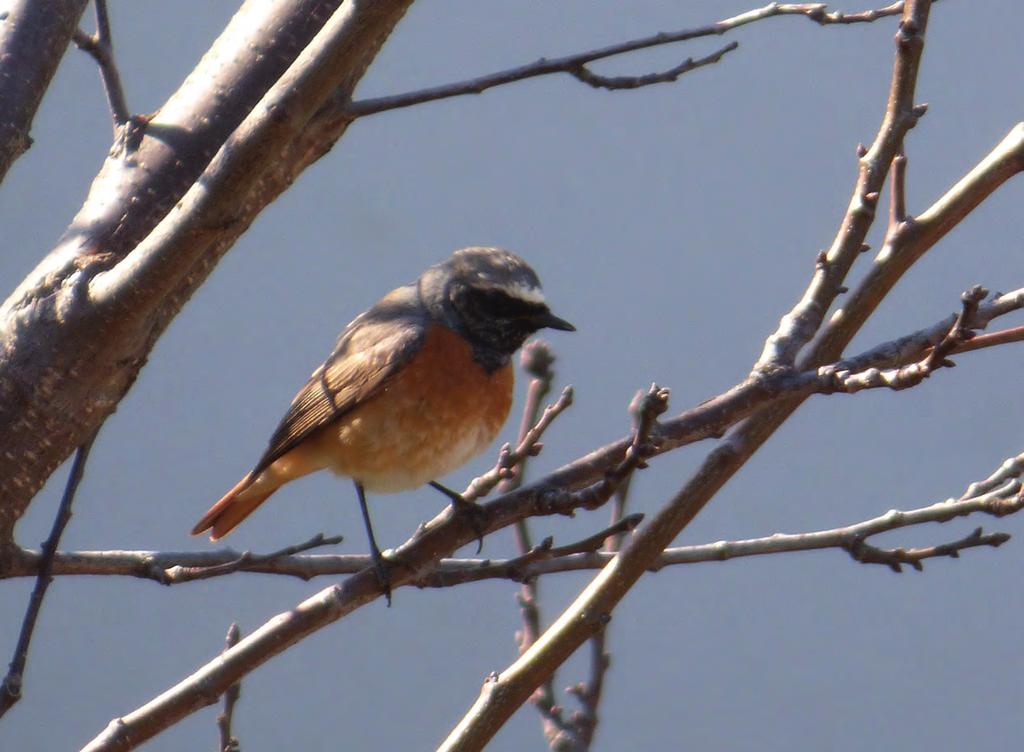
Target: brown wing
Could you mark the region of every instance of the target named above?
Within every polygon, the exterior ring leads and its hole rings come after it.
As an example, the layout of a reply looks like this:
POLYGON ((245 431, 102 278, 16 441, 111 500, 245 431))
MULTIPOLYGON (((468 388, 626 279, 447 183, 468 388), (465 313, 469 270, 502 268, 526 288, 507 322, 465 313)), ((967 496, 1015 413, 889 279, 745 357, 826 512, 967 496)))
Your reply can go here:
POLYGON ((398 288, 348 325, 330 356, 314 373, 294 398, 288 411, 272 436, 267 450, 248 477, 254 478, 276 460, 294 448, 316 430, 336 420, 378 392, 392 375, 419 350, 425 337, 426 323, 410 288, 398 288))

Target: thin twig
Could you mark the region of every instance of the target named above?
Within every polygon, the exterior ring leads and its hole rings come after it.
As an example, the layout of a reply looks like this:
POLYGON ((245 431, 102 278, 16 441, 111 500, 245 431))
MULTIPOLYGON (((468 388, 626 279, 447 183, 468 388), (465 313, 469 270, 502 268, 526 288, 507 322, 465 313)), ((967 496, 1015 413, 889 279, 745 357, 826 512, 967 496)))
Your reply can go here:
POLYGON ((681 76, 696 69, 717 63, 727 54, 739 47, 739 42, 732 42, 704 57, 696 58, 688 57, 681 63, 664 71, 635 76, 622 76, 614 77, 597 74, 582 64, 567 70, 573 77, 593 88, 611 91, 633 90, 656 84, 674 82, 681 76))
MULTIPOLYGON (((535 582, 537 578, 527 574, 531 566, 539 561, 562 560, 582 554, 589 554, 600 550, 608 537, 628 532, 634 529, 642 522, 644 515, 638 513, 629 515, 612 525, 579 541, 563 546, 555 547, 550 536, 524 553, 511 559, 494 561, 486 560, 442 559, 437 568, 413 583, 420 588, 445 588, 483 579, 506 579, 525 584, 535 582)), ((532 622, 526 628, 532 628, 532 622)), ((537 591, 530 591, 531 596, 537 591)))
MULTIPOLYGON (((608 631, 607 626, 595 633, 589 642, 590 648, 589 675, 587 680, 570 687, 567 691, 575 696, 580 704, 580 709, 572 714, 569 722, 573 731, 571 749, 583 752, 590 749, 599 721, 598 711, 603 693, 605 677, 611 663, 611 656, 607 649, 608 631)), ((632 478, 630 474, 619 486, 614 493, 611 511, 611 519, 613 527, 632 517, 643 515, 625 515, 632 478)), ((629 406, 634 418, 634 433, 644 430, 644 422, 652 420, 649 397, 640 389, 629 406)), ((605 537, 604 549, 607 553, 613 555, 619 552, 628 532, 624 530, 605 537)), ((634 529, 637 525, 629 525, 628 530, 634 529)), ((561 749, 553 745, 551 749, 561 749)))
POLYGON ((881 387, 900 390, 917 385, 939 368, 956 366, 948 357, 975 336, 970 324, 976 318, 979 305, 989 292, 978 284, 962 294, 962 310, 941 340, 933 346, 921 360, 892 369, 882 370, 874 367, 854 372, 826 368, 818 370, 820 374, 829 376, 834 379, 837 390, 853 393, 865 389, 881 387))
POLYGON ((959 558, 959 552, 969 548, 983 546, 997 547, 1008 541, 1011 536, 1006 533, 985 534, 979 526, 970 534, 956 541, 929 547, 906 549, 902 548, 886 549, 874 546, 861 539, 857 539, 844 547, 853 559, 862 563, 871 563, 887 565, 893 572, 900 573, 904 564, 908 564, 917 571, 924 571, 923 561, 928 558, 941 557, 959 558))
POLYGON ((828 12, 826 3, 774 3, 704 26, 672 32, 664 32, 572 55, 550 59, 543 58, 532 63, 466 80, 394 95, 361 100, 344 104, 339 115, 350 120, 369 115, 447 98, 471 94, 478 94, 495 87, 540 76, 562 73, 569 74, 592 86, 609 89, 631 88, 675 80, 681 75, 697 67, 715 62, 737 45, 731 44, 698 61, 687 61, 669 71, 637 77, 610 78, 594 74, 584 67, 593 62, 639 50, 705 37, 722 35, 742 26, 776 16, 793 15, 803 16, 821 25, 864 23, 900 13, 904 3, 897 2, 883 8, 856 13, 828 12))
POLYGON ((222 564, 203 567, 173 567, 164 572, 164 584, 174 584, 222 576, 287 557, 322 546, 337 545, 343 541, 343 536, 324 537, 323 532, 302 543, 291 545, 269 554, 257 555, 247 550, 233 560, 222 564))
POLYGON ((98 427, 77 450, 59 507, 48 538, 43 542, 38 572, 9 669, 0 686, 0 718, 21 699, 25 670, 31 641, 43 601, 52 578, 52 567, 60 539, 72 515, 72 506, 77 489, 82 479, 90 450, 98 433, 98 427))
MULTIPOLYGON (((224 693, 223 710, 217 717, 217 724, 220 740, 219 752, 240 752, 240 744, 237 738, 233 735, 232 726, 234 708, 240 697, 240 682, 236 682, 224 693)), ((237 644, 240 638, 240 630, 237 623, 231 623, 226 636, 225 651, 229 650, 237 644)))
POLYGON ((636 469, 647 468, 645 457, 649 457, 660 441, 658 433, 657 418, 667 410, 670 391, 653 383, 641 400, 635 412, 637 416, 631 442, 627 447, 621 461, 607 472, 602 480, 576 491, 553 494, 549 502, 553 508, 564 504, 571 508, 596 509, 609 500, 636 469))
POLYGON ((994 332, 978 335, 962 343, 955 349, 953 353, 964 353, 1011 343, 1024 341, 1024 326, 1018 326, 994 332))
POLYGON ((890 227, 896 227, 907 221, 908 217, 906 207, 906 177, 907 157, 902 153, 893 158, 890 174, 890 227))
MULTIPOLYGON (((519 431, 519 443, 524 444, 531 426, 537 422, 540 407, 550 390, 554 379, 553 365, 555 358, 549 347, 541 340, 529 344, 521 354, 521 367, 531 376, 519 431)), ((516 599, 523 627, 513 635, 519 651, 524 652, 542 632, 542 619, 539 606, 539 581, 535 578, 523 578, 516 599)), ((554 676, 539 686, 531 701, 540 714, 543 733, 547 739, 562 726, 561 712, 555 701, 554 676)), ((513 535, 519 555, 516 565, 521 566, 551 553, 552 538, 547 538, 538 546, 533 546, 528 520, 517 520, 513 528, 513 535)), ((505 477, 500 483, 498 492, 505 493, 514 490, 520 486, 525 475, 525 456, 516 473, 505 477)))
MULTIPOLYGON (((976 514, 986 514, 997 517, 1015 514, 1024 509, 1021 478, 1024 473, 1024 453, 1007 460, 986 480, 971 484, 961 497, 910 510, 891 510, 879 516, 843 527, 795 534, 777 534, 759 538, 666 548, 650 568, 653 572, 669 566, 725 561, 740 558, 829 549, 847 550, 859 542, 892 530, 946 522, 976 514)), ((444 587, 480 579, 502 578, 511 579, 533 578, 560 572, 602 569, 615 557, 611 551, 595 551, 558 557, 537 556, 528 562, 518 560, 443 560, 426 584, 432 587, 444 587)), ((1005 533, 996 533, 972 541, 965 539, 923 549, 909 549, 917 560, 939 556, 950 556, 949 548, 964 543, 960 548, 984 545, 997 546, 1009 538, 1005 533)), ((897 556, 901 549, 875 549, 897 556)), ((864 563, 882 563, 888 565, 888 560, 864 563)))
POLYGON ((516 473, 516 468, 528 457, 537 455, 542 448, 539 439, 557 416, 571 405, 573 400, 573 390, 571 386, 565 386, 558 400, 545 408, 541 416, 520 440, 514 450, 507 443, 501 448, 497 462, 489 471, 473 479, 461 495, 467 501, 474 501, 487 495, 501 482, 512 478, 516 473))
POLYGON ((108 12, 106 0, 94 0, 94 6, 97 29, 96 33, 91 35, 79 29, 74 32, 73 40, 80 49, 93 57, 99 67, 114 125, 115 136, 121 128, 131 120, 131 113, 127 104, 119 72, 115 60, 108 12))
MULTIPOLYGON (((944 339, 955 324, 959 314, 952 314, 935 323, 905 336, 883 343, 860 354, 844 359, 833 366, 836 371, 858 372, 873 368, 896 368, 918 360, 944 339)), ((1024 308, 1024 287, 1011 292, 997 295, 990 301, 980 303, 974 315, 967 325, 971 330, 978 330, 985 327, 995 319, 1024 308)), ((1010 335, 1001 332, 988 335, 978 335, 958 345, 953 352, 960 353, 1018 341, 1024 334, 1010 335)), ((1017 330, 1005 330, 1012 333, 1017 330)))

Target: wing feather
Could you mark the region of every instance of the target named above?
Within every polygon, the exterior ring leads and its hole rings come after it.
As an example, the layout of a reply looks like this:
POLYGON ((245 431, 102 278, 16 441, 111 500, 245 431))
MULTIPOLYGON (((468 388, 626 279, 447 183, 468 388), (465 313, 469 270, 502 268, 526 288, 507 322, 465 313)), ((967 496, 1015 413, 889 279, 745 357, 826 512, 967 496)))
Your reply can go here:
POLYGON ((398 288, 348 325, 327 360, 317 368, 293 400, 290 407, 271 438, 268 448, 248 477, 254 478, 276 460, 297 446, 314 432, 338 419, 375 394, 385 386, 389 378, 419 350, 425 337, 425 320, 419 307, 412 304, 410 288, 398 288))

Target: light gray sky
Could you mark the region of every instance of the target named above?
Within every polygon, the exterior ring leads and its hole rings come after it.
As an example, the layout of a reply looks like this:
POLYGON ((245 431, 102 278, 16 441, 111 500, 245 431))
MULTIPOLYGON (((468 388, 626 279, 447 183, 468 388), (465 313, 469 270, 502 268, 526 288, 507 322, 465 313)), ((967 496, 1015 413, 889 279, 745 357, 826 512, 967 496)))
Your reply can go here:
MULTIPOLYGON (((736 33, 742 47, 719 64, 667 85, 626 93, 599 93, 561 76, 365 119, 255 223, 160 341, 137 384, 99 435, 64 543, 65 548, 204 549, 210 544, 187 534, 197 517, 253 464, 293 394, 347 321, 384 293, 461 246, 493 243, 514 249, 536 266, 554 310, 579 326, 576 335, 553 334, 560 382, 576 385, 577 403, 549 432, 534 472, 555 467, 626 432, 629 398, 652 381, 672 387, 674 412, 721 392, 745 376, 767 334, 804 289, 818 249, 829 246, 856 175, 855 145, 872 140, 885 105, 895 20, 839 29, 785 17, 736 33)), ((678 568, 645 578, 615 614, 608 634, 612 656, 596 749, 1005 749, 1021 732, 1024 535, 997 550, 975 550, 900 576, 828 551, 678 568)), ((1018 346, 966 356, 916 390, 812 399, 683 533, 685 543, 825 528, 954 496, 1023 448, 1018 346)), ((392 609, 376 603, 276 658, 244 681, 235 727, 245 749, 432 749, 474 700, 483 677, 513 661, 519 620, 513 583, 491 582, 440 592, 397 591, 392 609)), ((30 659, 25 698, 0 725, 0 748, 44 751, 79 748, 107 724, 175 683, 218 652, 230 621, 249 631, 328 584, 245 575, 167 589, 131 579, 58 579, 50 590, 30 659)), ((363 97, 394 93, 661 31, 703 24, 752 7, 752 0, 673 2, 646 0, 421 0, 406 17, 359 89, 363 97)), ((930 112, 908 138, 910 212, 918 213, 973 165, 1021 118, 1021 7, 1011 0, 947 1, 934 8, 918 91, 930 112)), ((92 61, 71 50, 36 120, 33 147, 0 189, 4 240, 0 276, 9 291, 52 245, 80 203, 110 141, 105 102, 92 61)), ((854 351, 929 324, 957 308, 959 292, 975 283, 1004 290, 1021 285, 1020 178, 995 195, 916 267, 857 340, 854 351)), ((133 1, 111 4, 115 36, 131 109, 151 112, 172 92, 226 22, 233 3, 133 1)), ((352 486, 323 474, 283 489, 227 541, 237 549, 272 550, 320 532, 346 534, 342 552, 366 551, 352 486)), ((378 538, 396 546, 446 502, 428 490, 370 499, 378 538)), ((634 507, 653 511, 680 486, 711 446, 701 444, 660 459, 634 483, 634 507)), ((214 749, 216 709, 209 708, 154 739, 146 750, 214 749)), ((888 536, 893 546, 952 540, 976 526, 1024 534, 1020 518, 976 520, 888 536)), ((712 40, 628 57, 599 67, 613 74, 647 72, 714 49, 712 40)), ((17 530, 22 544, 37 545, 48 529, 67 470, 57 473, 17 530)), ((10 655, 31 582, 0 584, 0 656, 10 655)), ((528 706, 494 739, 493 750, 543 749, 536 713, 528 706)), ((534 523, 535 532, 567 543, 603 527, 603 512, 534 523)), ((590 577, 568 573, 543 580, 541 610, 553 619, 590 577)), ((492 451, 445 480, 457 488, 494 461, 492 451)), ((559 673, 558 688, 583 679, 585 662, 575 658, 559 673)), ((489 557, 512 552, 509 532, 485 540, 489 557)))

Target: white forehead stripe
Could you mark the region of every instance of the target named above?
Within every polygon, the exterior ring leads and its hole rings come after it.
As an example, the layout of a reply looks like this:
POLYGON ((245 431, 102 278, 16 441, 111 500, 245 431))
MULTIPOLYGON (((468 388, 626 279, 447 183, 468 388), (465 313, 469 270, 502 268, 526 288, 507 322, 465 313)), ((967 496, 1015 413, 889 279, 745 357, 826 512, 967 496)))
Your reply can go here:
POLYGON ((538 287, 528 286, 517 282, 506 285, 502 285, 502 290, 511 297, 519 299, 529 303, 542 304, 546 302, 542 292, 538 287))

